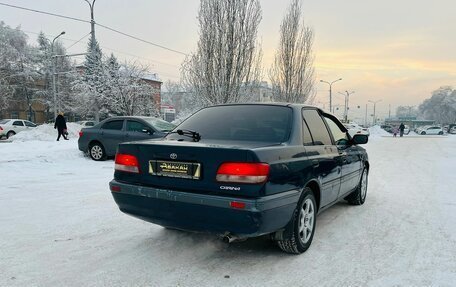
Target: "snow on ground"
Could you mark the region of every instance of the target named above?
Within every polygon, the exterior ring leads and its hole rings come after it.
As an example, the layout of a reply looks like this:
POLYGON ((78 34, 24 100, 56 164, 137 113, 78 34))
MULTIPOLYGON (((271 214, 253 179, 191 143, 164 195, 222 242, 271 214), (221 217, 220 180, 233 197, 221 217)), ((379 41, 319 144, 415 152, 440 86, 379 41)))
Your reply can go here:
MULTIPOLYGON (((10 139, 15 142, 21 141, 21 142, 34 140, 43 141, 55 141, 58 135, 58 133, 53 124, 42 124, 33 129, 26 131, 20 132, 10 139)), ((67 130, 69 134, 68 137, 71 138, 78 138, 79 134, 78 134, 82 127, 81 125, 74 123, 67 123, 67 130)))
POLYGON ((122 214, 118 209, 109 192, 108 183, 113 175, 113 161, 95 162, 84 156, 77 148, 77 141, 73 134, 68 142, 51 140, 53 128, 47 139, 0 143, 0 286, 436 286, 454 286, 456 281, 456 178, 453 173, 456 163, 456 136, 392 138, 373 128, 368 149, 371 165, 367 202, 363 206, 355 207, 342 202, 319 215, 314 240, 309 250, 300 256, 283 254, 266 236, 227 246, 214 236, 169 230, 122 214))

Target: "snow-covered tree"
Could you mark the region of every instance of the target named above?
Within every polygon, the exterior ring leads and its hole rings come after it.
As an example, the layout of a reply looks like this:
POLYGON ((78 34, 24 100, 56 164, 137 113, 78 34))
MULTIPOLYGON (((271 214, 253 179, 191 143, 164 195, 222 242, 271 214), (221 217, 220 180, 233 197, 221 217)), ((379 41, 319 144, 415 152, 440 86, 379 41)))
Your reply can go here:
POLYGON ((29 120, 31 116, 33 100, 35 100, 37 91, 36 82, 40 76, 37 69, 38 61, 35 48, 27 44, 27 35, 19 29, 20 27, 13 29, 1 22, 0 23, 0 77, 2 78, 4 89, 13 90, 10 101, 19 101, 26 102, 27 109, 30 113, 29 120))
POLYGON ((55 55, 66 55, 66 50, 59 40, 55 42, 53 48, 50 41, 42 31, 37 38, 38 46, 38 51, 37 55, 39 64, 39 71, 44 84, 44 88, 38 92, 40 101, 44 104, 48 113, 48 117, 52 117, 50 111, 53 111, 54 103, 53 84, 52 80, 53 70, 55 67, 56 97, 56 109, 67 113, 71 113, 76 111, 75 93, 72 88, 73 83, 76 79, 77 76, 74 63, 70 59, 69 57, 52 57, 55 55))
POLYGON ((182 67, 182 77, 186 86, 186 90, 199 97, 203 105, 238 102, 242 100, 240 91, 243 85, 249 85, 260 82, 261 55, 258 43, 256 42, 258 28, 261 18, 261 9, 259 0, 201 0, 198 16, 199 26, 199 38, 197 51, 187 58, 182 67))
POLYGON ((431 98, 425 100, 419 107, 420 112, 422 113, 425 119, 434 120, 441 124, 447 124, 456 123, 456 90, 449 86, 445 86, 440 88, 432 93, 431 98))
POLYGON ((312 50, 314 35, 313 30, 305 25, 304 21, 302 21, 301 0, 291 0, 287 13, 283 19, 280 29, 280 39, 279 46, 276 52, 275 59, 269 72, 270 79, 272 84, 274 100, 284 102, 305 103, 312 95, 314 84, 314 69, 313 62, 314 58, 312 50))
POLYGON ((0 79, 0 118, 4 117, 3 116, 3 111, 7 109, 9 106, 11 99, 12 101, 13 92, 12 88, 9 85, 7 81, 1 78, 0 79))
POLYGON ((148 72, 148 68, 135 62, 119 64, 115 56, 111 55, 105 62, 104 76, 106 88, 102 97, 109 99, 106 103, 106 107, 110 114, 129 116, 137 115, 154 116, 157 109, 152 95, 157 91, 144 79, 148 72))
POLYGON ((106 83, 102 52, 97 41, 90 38, 89 40, 87 54, 85 58, 84 69, 81 77, 73 83, 73 90, 79 93, 76 100, 77 104, 77 111, 83 115, 92 115, 99 122, 100 115, 108 113, 107 108, 106 98, 104 95, 106 88, 106 83))
POLYGON ((396 109, 396 117, 403 117, 401 118, 408 117, 416 117, 418 113, 418 111, 416 107, 412 106, 398 106, 396 109))

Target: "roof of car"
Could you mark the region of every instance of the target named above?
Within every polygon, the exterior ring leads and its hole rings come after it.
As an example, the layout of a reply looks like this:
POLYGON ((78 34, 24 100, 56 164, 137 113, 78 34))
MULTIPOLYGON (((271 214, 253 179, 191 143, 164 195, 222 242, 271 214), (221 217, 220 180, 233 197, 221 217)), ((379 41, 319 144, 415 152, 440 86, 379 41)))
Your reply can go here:
POLYGON ((300 107, 307 107, 318 108, 318 107, 310 105, 294 103, 278 102, 264 102, 260 103, 232 103, 213 105, 216 106, 224 106, 243 105, 262 105, 277 106, 281 106, 300 107))

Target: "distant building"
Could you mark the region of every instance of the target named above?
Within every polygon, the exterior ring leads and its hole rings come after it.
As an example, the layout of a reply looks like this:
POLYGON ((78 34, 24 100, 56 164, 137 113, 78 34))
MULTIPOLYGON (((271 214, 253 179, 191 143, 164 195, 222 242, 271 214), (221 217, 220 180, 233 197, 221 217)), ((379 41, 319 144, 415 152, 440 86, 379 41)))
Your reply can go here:
POLYGON ((151 95, 155 103, 156 108, 157 106, 156 114, 160 114, 161 98, 161 91, 162 81, 161 81, 156 73, 151 73, 153 74, 148 74, 144 75, 141 79, 155 89, 154 90, 154 91, 152 95, 151 95))
MULTIPOLYGON (((0 118, 22 119, 29 120, 36 123, 40 124, 46 122, 49 114, 49 112, 46 107, 43 103, 37 96, 32 96, 29 101, 23 94, 18 96, 14 96, 14 100, 11 100, 7 109, 2 109, 0 106, 0 118)), ((34 91, 33 92, 36 95, 36 92, 45 89, 45 83, 44 79, 40 79, 35 81, 30 89, 34 91)), ((30 90, 29 93, 32 93, 30 90)))
POLYGON ((242 88, 241 93, 244 93, 246 97, 249 101, 256 102, 272 102, 273 100, 273 96, 272 89, 266 81, 261 81, 258 86, 254 86, 251 84, 246 85, 242 88))

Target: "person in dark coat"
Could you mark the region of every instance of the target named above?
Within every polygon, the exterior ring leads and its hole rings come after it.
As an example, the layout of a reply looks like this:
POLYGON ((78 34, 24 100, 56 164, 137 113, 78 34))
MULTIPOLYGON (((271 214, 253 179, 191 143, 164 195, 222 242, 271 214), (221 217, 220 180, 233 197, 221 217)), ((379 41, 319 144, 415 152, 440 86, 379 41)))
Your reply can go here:
POLYGON ((62 112, 60 112, 55 121, 54 129, 57 129, 58 133, 57 141, 59 141, 61 135, 66 140, 68 140, 67 136, 66 138, 67 131, 67 127, 65 119, 62 112))
POLYGON ((405 127, 403 123, 401 123, 399 127, 400 133, 400 137, 403 137, 405 127))

